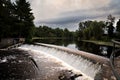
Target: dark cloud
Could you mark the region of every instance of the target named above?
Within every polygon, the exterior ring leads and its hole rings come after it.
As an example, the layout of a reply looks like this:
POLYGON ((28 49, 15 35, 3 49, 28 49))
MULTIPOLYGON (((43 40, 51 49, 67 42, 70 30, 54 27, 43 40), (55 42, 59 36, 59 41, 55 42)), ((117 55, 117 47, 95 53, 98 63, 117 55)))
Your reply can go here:
MULTIPOLYGON (((50 20, 37 22, 37 24, 47 25, 53 28, 59 27, 60 28, 65 29, 63 28, 68 28, 69 30, 76 31, 74 30, 78 29, 78 23, 81 21, 88 19, 92 19, 98 17, 98 16, 76 16, 72 15, 74 16, 60 18, 56 19, 52 19, 50 20)), ((101 16, 99 16, 99 17, 100 17, 101 16)))
POLYGON ((58 17, 55 18, 42 21, 38 21, 35 23, 39 24, 43 24, 48 25, 55 27, 53 26, 61 26, 62 28, 66 27, 70 29, 71 30, 75 29, 74 30, 78 28, 78 26, 77 26, 80 21, 86 20, 90 20, 102 18, 106 19, 109 14, 113 14, 111 15, 115 16, 120 14, 120 4, 119 6, 120 0, 112 0, 109 4, 108 6, 97 8, 88 9, 80 10, 70 11, 64 12, 59 14, 58 17))
POLYGON ((101 14, 97 15, 96 12, 98 12, 94 9, 95 10, 85 10, 71 11, 62 13, 58 16, 61 16, 54 19, 47 20, 43 21, 38 21, 43 24, 45 23, 46 24, 62 24, 60 25, 72 23, 77 23, 84 20, 90 19, 90 20, 105 16, 107 16, 105 14, 101 14), (92 11, 94 12, 91 12, 92 11))

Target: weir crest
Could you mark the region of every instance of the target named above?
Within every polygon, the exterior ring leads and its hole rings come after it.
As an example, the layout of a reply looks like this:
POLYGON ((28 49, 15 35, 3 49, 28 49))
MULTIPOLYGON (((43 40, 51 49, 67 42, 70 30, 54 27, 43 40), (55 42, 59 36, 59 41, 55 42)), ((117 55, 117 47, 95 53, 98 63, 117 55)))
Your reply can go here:
POLYGON ((67 64, 71 66, 75 69, 90 77, 90 78, 94 80, 94 79, 98 73, 99 73, 101 69, 101 65, 97 64, 99 63, 94 63, 91 61, 87 59, 77 55, 73 53, 73 54, 66 51, 55 48, 45 46, 35 45, 28 45, 26 44, 19 47, 19 48, 31 50, 36 50, 42 52, 43 52, 47 55, 48 54, 53 56, 61 60, 67 64))

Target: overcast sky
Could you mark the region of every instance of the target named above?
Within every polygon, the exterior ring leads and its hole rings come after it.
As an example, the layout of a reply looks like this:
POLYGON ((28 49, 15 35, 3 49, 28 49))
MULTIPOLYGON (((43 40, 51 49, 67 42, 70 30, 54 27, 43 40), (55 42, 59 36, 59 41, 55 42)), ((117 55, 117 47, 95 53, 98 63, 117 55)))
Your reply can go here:
POLYGON ((114 17, 119 18, 120 18, 120 0, 29 0, 31 4, 31 8, 33 9, 32 11, 34 14, 35 18, 34 22, 36 26, 42 25, 46 25, 54 28, 56 27, 63 28, 68 28, 70 30, 74 30, 78 29, 78 24, 80 21, 91 20, 106 20, 107 16, 110 14, 112 14, 114 17))

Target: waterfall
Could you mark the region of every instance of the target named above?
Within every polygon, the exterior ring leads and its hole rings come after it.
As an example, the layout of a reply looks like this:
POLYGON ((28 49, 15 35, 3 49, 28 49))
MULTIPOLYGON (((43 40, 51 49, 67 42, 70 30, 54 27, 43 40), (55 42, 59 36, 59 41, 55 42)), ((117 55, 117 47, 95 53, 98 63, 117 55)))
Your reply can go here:
POLYGON ((57 59, 61 60, 61 61, 65 62, 66 65, 73 68, 78 71, 84 74, 85 75, 89 76, 91 79, 91 80, 95 80, 94 79, 97 73, 101 70, 101 66, 99 64, 95 64, 89 60, 77 55, 68 53, 68 52, 61 50, 55 49, 57 48, 53 48, 42 46, 34 45, 30 45, 24 44, 26 45, 21 45, 19 48, 31 50, 35 50, 38 51, 43 52, 47 55, 50 55, 57 59))

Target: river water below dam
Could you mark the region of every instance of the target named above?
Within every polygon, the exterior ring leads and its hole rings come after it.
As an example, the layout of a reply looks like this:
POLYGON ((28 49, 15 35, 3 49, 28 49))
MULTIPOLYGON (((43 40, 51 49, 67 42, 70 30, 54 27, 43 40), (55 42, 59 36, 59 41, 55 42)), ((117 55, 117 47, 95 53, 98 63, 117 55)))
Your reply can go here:
MULTIPOLYGON (((40 70, 40 77, 41 79, 39 80, 63 80, 58 78, 60 77, 58 76, 63 75, 67 75, 65 76, 69 77, 69 79, 62 79, 65 80, 73 80, 71 79, 70 78, 70 76, 76 74, 81 74, 82 76, 76 78, 75 80, 93 80, 92 78, 81 72, 81 71, 70 65, 61 59, 54 55, 53 55, 52 56, 50 52, 52 51, 53 54, 56 54, 54 53, 58 54, 62 52, 57 51, 59 52, 57 52, 53 49, 50 51, 50 49, 47 50, 47 49, 43 47, 43 48, 39 46, 35 45, 23 45, 19 47, 19 49, 23 49, 24 50, 30 51, 30 55, 31 54, 38 65, 40 70), (68 71, 72 71, 72 73, 70 72, 68 71)), ((63 56, 60 57, 64 57, 62 58, 67 59, 63 56)), ((65 54, 64 52, 63 54, 65 54)))
MULTIPOLYGON (((58 46, 60 47, 60 49, 56 49, 58 48, 54 45, 52 45, 55 47, 46 47, 49 46, 53 46, 51 45, 47 44, 39 45, 39 42, 38 45, 28 44, 24 44, 18 47, 14 50, 14 49, 7 50, 7 52, 7 53, 11 53, 6 55, 2 54, 2 51, 6 51, 6 50, 4 50, 0 51, 1 55, 0 62, 1 67, 0 68, 1 73, 0 75, 1 77, 2 75, 1 80, 3 76, 3 80, 5 77, 6 79, 5 74, 7 74, 8 79, 5 80, 16 80, 16 79, 21 80, 21 79, 28 80, 32 80, 30 79, 37 80, 106 80, 116 80, 112 73, 112 72, 109 66, 108 65, 108 59, 103 57, 103 61, 105 60, 105 62, 102 62, 101 61, 99 65, 99 61, 98 59, 98 63, 90 60, 86 58, 72 54, 66 51, 65 52, 66 48, 58 46), (7 63, 7 69, 4 67, 7 63), (21 54, 22 52, 22 56, 20 57, 19 57, 21 54), (16 66, 21 66, 20 68, 16 66), (4 69, 6 69, 5 71, 4 73, 4 69), (4 75, 1 74, 3 73, 4 75), (17 53, 17 57, 16 55, 17 53), (26 64, 26 68, 25 66, 26 64), (17 73, 16 71, 17 69, 17 73), (10 79, 8 78, 10 77, 10 79), (45 46, 46 45, 48 46, 45 46), (23 54, 24 53, 26 54, 23 54), (11 72, 12 71, 14 72, 11 72), (21 71, 23 72, 20 72, 21 71), (9 74, 11 75, 8 75, 9 74), (23 74, 25 75, 22 75, 23 74)), ((98 57, 98 58, 101 56, 95 56, 98 57)), ((94 56, 93 54, 92 56, 94 56)), ((97 62, 97 58, 96 59, 97 62)), ((102 57, 101 58, 102 60, 102 57)))
MULTIPOLYGON (((36 50, 35 48, 36 46, 34 45, 23 45, 19 47, 14 49, 15 48, 8 50, 0 50, 0 80, 94 80, 88 76, 84 74, 80 71, 69 65, 63 61, 56 57, 51 55, 47 52, 45 52, 41 50, 36 50), (31 48, 29 47, 31 46, 31 48)), ((37 47, 39 47, 38 45, 37 47)))

